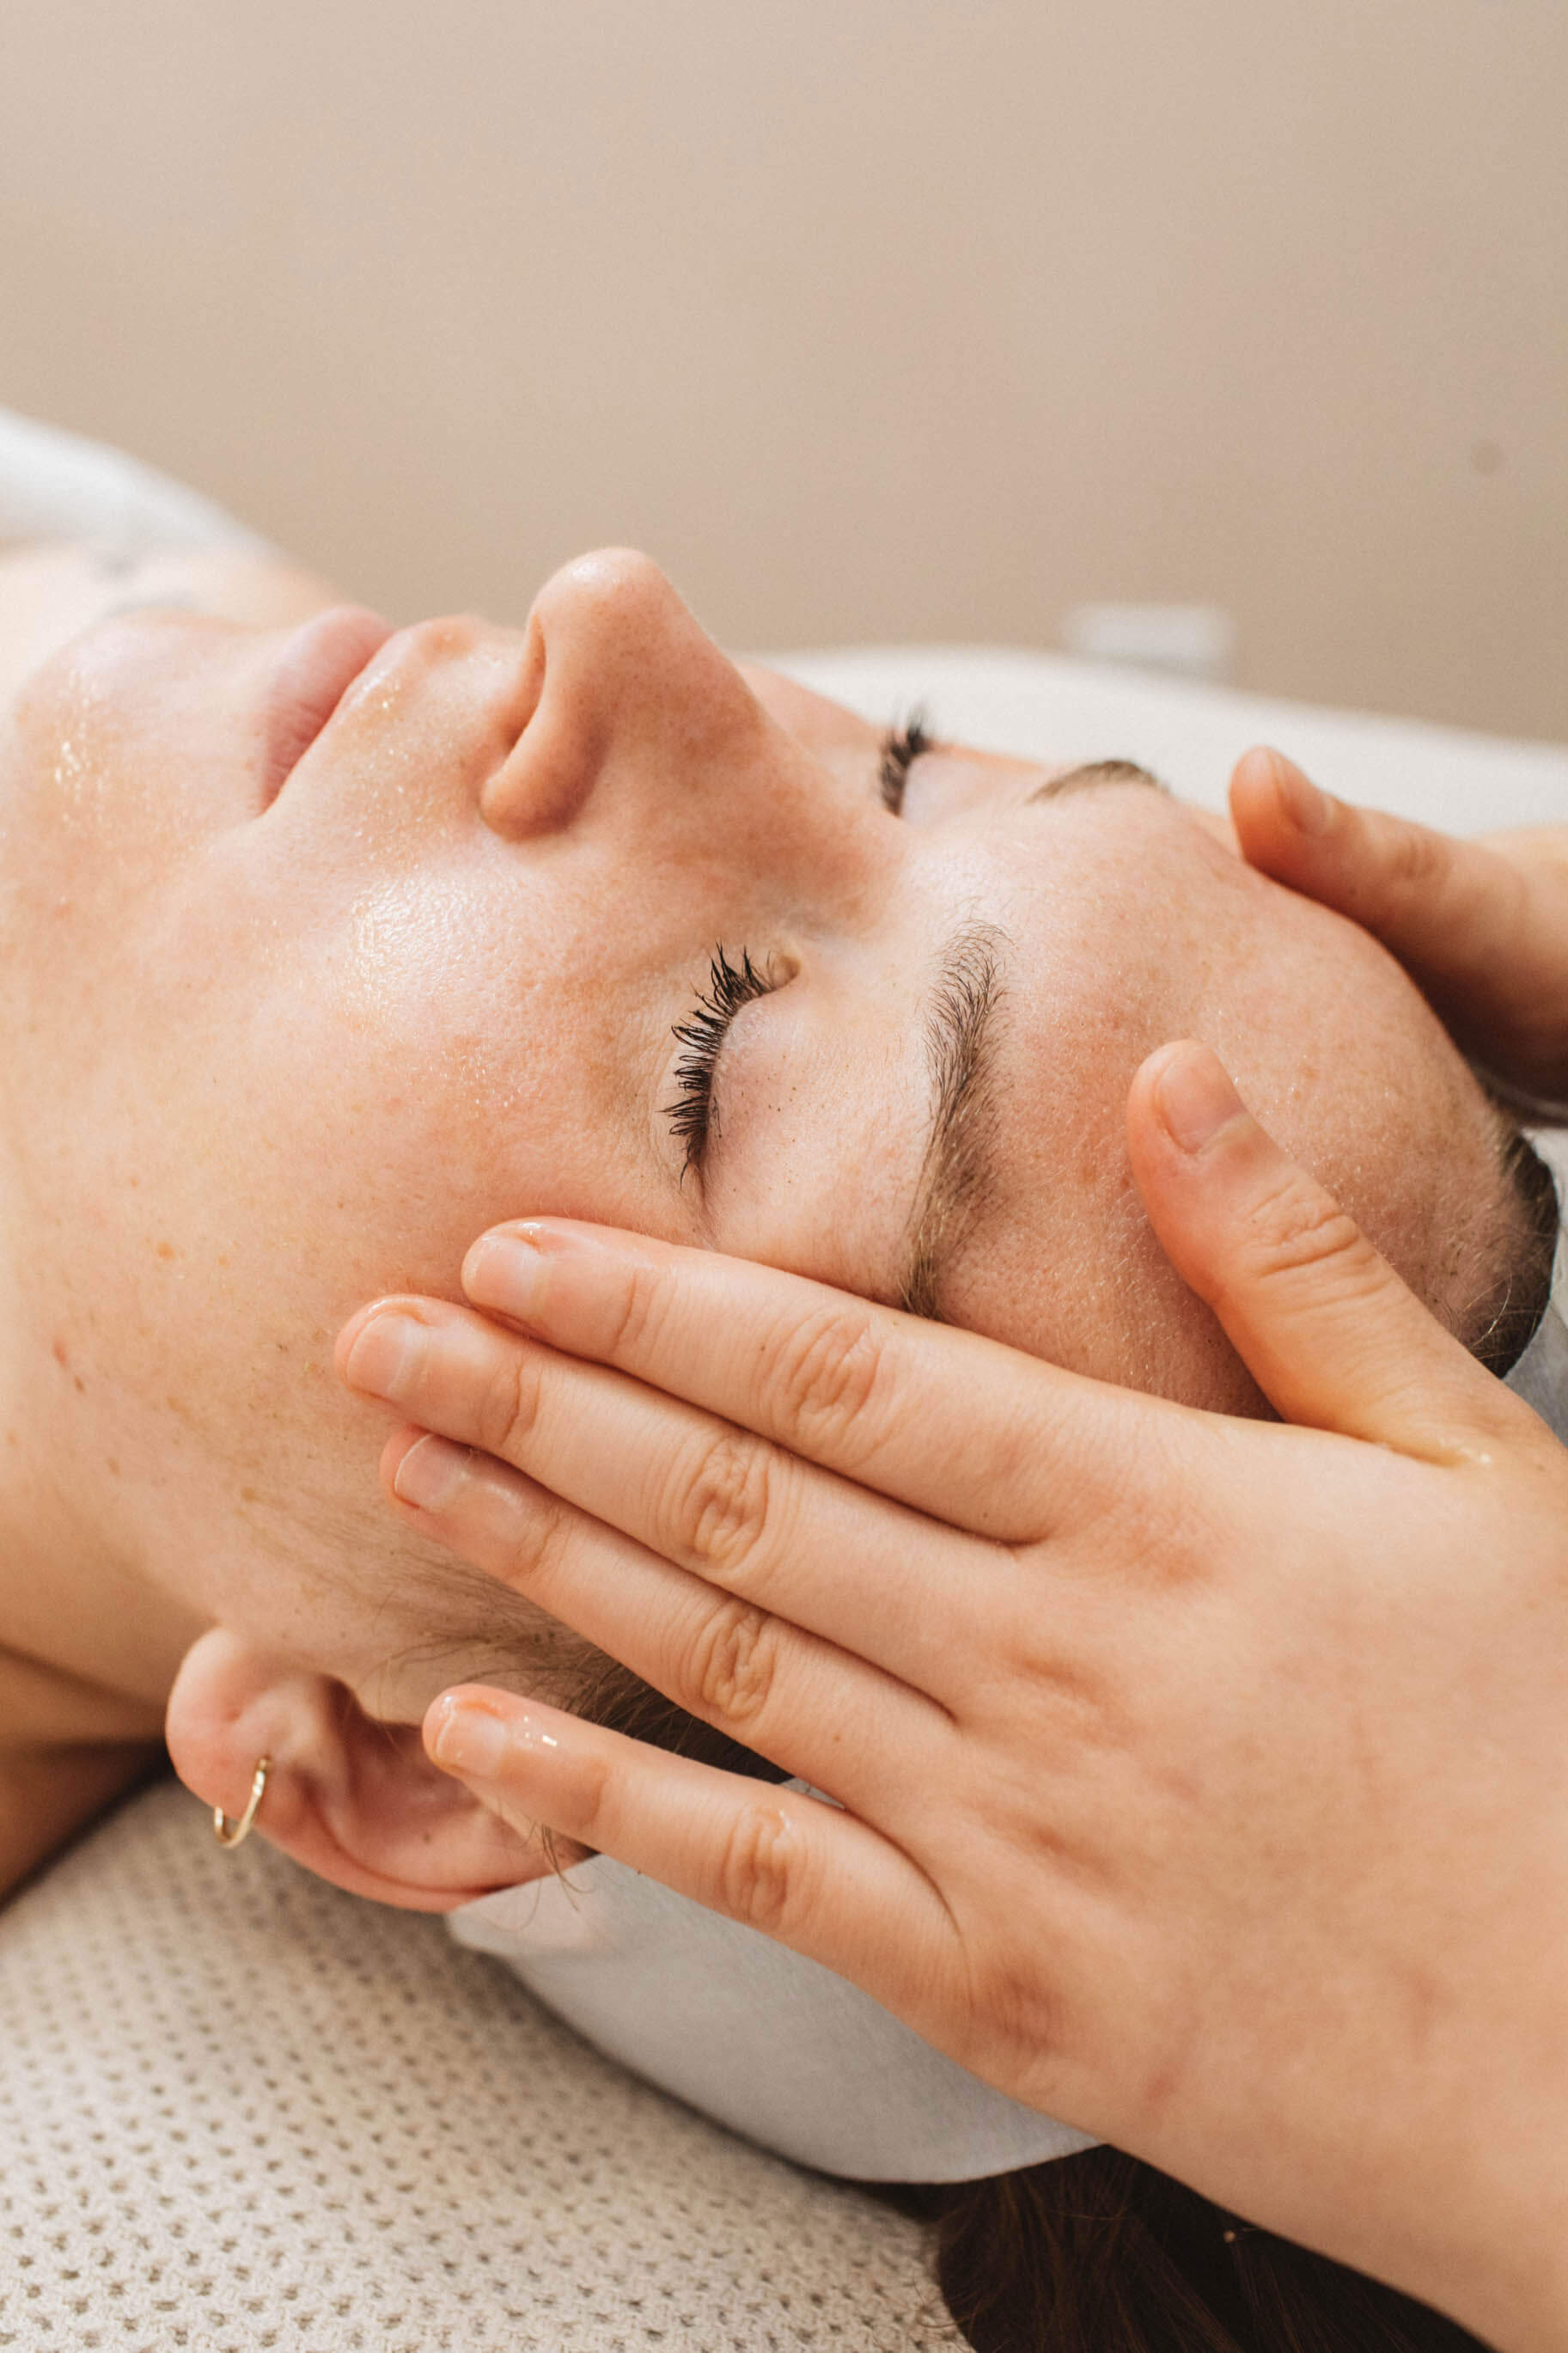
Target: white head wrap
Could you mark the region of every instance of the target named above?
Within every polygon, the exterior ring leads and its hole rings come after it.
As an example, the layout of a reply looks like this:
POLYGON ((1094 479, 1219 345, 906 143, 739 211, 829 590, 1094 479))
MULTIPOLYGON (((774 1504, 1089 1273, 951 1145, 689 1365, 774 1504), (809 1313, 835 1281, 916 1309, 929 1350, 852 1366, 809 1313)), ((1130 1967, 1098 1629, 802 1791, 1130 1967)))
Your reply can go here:
POLYGON ((1531 1340, 1506 1378, 1506 1384, 1531 1406, 1562 1442, 1568 1446, 1568 1330, 1555 1303, 1550 1305, 1531 1340))
POLYGON ((504 1958, 532 1993, 602 2051, 730 2128, 795 2162, 852 2179, 953 2182, 1016 2169, 1094 2145, 1083 2135, 1005 2096, 930 2046, 854 1984, 753 1929, 715 1914, 602 1854, 567 1873, 489 1895, 449 1916, 458 1940, 504 1958))

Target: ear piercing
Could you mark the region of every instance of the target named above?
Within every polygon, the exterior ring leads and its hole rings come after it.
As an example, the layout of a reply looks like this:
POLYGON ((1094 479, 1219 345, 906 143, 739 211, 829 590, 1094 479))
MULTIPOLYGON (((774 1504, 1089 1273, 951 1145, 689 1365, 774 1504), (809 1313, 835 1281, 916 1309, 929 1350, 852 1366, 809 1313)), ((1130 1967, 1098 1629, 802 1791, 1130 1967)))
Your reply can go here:
POLYGON ((213 1833, 219 1845, 228 1850, 237 1848, 248 1835, 255 1822, 266 1788, 271 1763, 270 1757, 263 1757, 257 1763, 248 1799, 243 1814, 233 1822, 221 1807, 213 1808, 213 1833))

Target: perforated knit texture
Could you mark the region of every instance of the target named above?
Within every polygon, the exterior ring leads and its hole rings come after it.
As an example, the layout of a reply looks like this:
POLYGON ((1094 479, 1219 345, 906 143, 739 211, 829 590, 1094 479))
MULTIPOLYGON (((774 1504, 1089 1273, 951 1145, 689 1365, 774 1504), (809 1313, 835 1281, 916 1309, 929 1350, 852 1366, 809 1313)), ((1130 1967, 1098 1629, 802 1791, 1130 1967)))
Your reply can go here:
POLYGON ((922 2232, 861 2192, 799 2172, 730 2137, 606 2063, 538 2008, 501 1968, 454 1947, 440 1924, 355 1901, 307 1876, 258 1841, 226 1857, 186 1793, 166 1784, 142 1795, 0 1915, 0 2347, 33 2353, 251 2353, 274 2347, 290 2353, 883 2353, 955 2342, 929 2284, 922 2232))

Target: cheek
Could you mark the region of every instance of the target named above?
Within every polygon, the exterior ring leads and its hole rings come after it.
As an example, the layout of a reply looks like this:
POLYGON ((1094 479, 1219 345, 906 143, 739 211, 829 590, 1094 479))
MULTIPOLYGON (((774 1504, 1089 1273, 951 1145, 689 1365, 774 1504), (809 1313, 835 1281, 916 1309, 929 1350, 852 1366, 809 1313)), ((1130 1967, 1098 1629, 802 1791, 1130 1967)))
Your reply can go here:
POLYGON ((121 922, 115 951, 89 971, 86 938, 71 996, 41 990, 48 1027, 37 1056, 51 1082, 10 1095, 13 1153, 33 1274, 28 1320, 46 1347, 60 1337, 108 1451, 154 1466, 166 1450, 205 1454, 216 1479, 244 1464, 247 1484, 297 1479, 325 1493, 342 1452, 350 1409, 329 1369, 337 1326, 364 1299, 403 1288, 457 1297, 462 1254, 485 1226, 531 1210, 658 1224, 626 1138, 624 1072, 605 1034, 605 993, 594 979, 574 987, 566 926, 453 866, 376 881, 334 904, 323 878, 299 873, 292 890, 193 885, 121 922))
POLYGON ((456 906, 436 891, 420 940, 411 911, 395 897, 322 933, 289 926, 222 894, 123 912, 111 952, 71 926, 78 952, 33 967, 31 1033, 5 1081, 7 1164, 27 1322, 45 1366, 69 1366, 65 1393, 110 1457, 165 1473, 200 1451, 218 1464, 268 1462, 278 1476, 340 1432, 342 1404, 329 1369, 335 1325, 363 1298, 405 1283, 453 1293, 462 1252, 479 1227, 514 1206, 508 1171, 525 1187, 532 1140, 513 1022, 500 1014, 506 982, 463 980, 484 959, 458 952, 456 906))

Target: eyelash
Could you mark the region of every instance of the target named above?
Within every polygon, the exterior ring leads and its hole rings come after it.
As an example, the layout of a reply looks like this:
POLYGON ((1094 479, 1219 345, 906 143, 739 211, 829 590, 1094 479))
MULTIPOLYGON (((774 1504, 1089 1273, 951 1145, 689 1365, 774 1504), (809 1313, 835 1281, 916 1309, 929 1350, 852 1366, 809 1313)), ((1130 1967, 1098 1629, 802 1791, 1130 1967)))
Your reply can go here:
POLYGON ((909 774, 917 760, 934 746, 923 710, 916 709, 904 722, 890 728, 882 742, 878 777, 883 807, 895 817, 901 813, 909 774))
MULTIPOLYGON (((700 994, 690 1019, 674 1026, 673 1034, 686 1050, 676 1065, 676 1098, 661 1108, 674 1137, 684 1145, 684 1170, 700 1166, 714 1124, 712 1093, 717 1058, 731 1024, 742 1008, 770 992, 772 983, 743 948, 738 968, 720 945, 710 956, 709 989, 700 994)), ((908 776, 916 761, 933 746, 923 711, 918 709, 889 730, 880 747, 878 777, 882 806, 893 816, 901 813, 908 776)))
POLYGON ((772 984, 765 972, 760 972, 743 949, 738 969, 720 945, 710 956, 709 990, 700 994, 691 1018, 674 1027, 673 1034, 686 1050, 676 1066, 677 1098, 661 1108, 675 1138, 684 1144, 686 1171, 700 1165, 713 1124, 712 1084, 719 1050, 736 1014, 747 1004, 769 993, 772 984))

